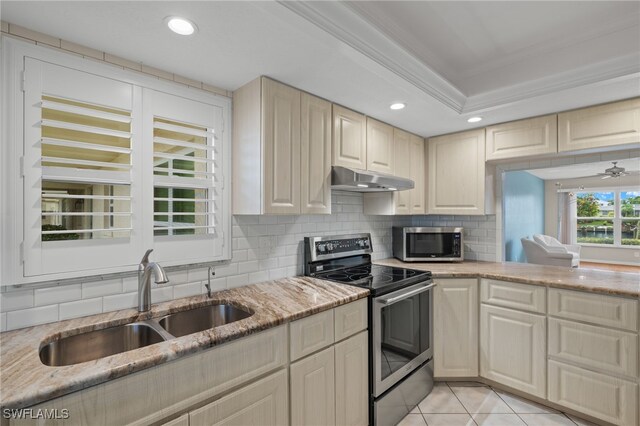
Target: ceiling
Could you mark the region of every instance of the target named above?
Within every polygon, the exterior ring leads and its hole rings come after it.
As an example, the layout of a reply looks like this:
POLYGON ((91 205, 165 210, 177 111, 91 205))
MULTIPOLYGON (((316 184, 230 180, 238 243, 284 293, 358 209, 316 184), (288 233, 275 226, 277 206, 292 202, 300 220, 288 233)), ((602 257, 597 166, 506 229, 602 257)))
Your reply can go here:
POLYGON ((0 8, 2 20, 232 91, 258 76, 266 75, 421 135, 429 136, 472 128, 465 120, 472 115, 481 115, 485 125, 621 99, 640 95, 640 2, 455 2, 393 1, 325 2, 111 1, 1 1, 0 8), (162 21, 172 14, 192 19, 200 28, 194 37, 183 37, 170 33, 162 21), (399 101, 407 103, 405 110, 390 111, 389 104, 399 101))
MULTIPOLYGON (((611 161, 603 161, 590 163, 576 164, 559 167, 545 168, 541 169, 527 170, 527 172, 543 180, 560 180, 595 176, 599 173, 603 173, 605 169, 609 168, 613 166, 611 161)), ((640 158, 633 158, 629 159, 616 160, 618 167, 624 167, 625 171, 638 173, 640 170, 640 158)), ((615 181, 609 180, 613 183, 615 181)))

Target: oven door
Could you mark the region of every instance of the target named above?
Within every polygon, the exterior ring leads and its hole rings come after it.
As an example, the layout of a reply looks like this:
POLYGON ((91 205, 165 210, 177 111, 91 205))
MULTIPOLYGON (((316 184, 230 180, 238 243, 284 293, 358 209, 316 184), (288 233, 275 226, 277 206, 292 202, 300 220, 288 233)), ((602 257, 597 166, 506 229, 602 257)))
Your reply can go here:
POLYGON ((373 389, 374 397, 378 397, 421 364, 433 357, 433 289, 435 285, 430 279, 421 283, 373 299, 373 374, 373 389))

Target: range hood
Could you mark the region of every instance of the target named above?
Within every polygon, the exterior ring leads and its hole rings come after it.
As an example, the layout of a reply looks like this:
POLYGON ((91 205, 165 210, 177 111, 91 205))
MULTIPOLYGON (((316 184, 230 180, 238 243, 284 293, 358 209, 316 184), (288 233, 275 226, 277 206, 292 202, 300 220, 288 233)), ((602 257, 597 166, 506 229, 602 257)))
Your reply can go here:
POLYGON ((338 166, 332 166, 332 189, 356 192, 372 192, 397 191, 413 189, 415 185, 413 180, 375 172, 338 166))

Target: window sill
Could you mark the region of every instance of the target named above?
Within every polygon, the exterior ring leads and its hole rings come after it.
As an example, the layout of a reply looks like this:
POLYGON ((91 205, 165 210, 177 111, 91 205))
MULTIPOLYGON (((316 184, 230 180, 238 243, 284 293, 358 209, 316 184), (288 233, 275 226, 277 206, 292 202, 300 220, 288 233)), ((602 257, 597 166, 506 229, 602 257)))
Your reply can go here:
POLYGON ((604 244, 582 243, 575 243, 578 245, 582 247, 587 247, 606 248, 627 249, 634 249, 640 251, 640 245, 622 245, 604 244))

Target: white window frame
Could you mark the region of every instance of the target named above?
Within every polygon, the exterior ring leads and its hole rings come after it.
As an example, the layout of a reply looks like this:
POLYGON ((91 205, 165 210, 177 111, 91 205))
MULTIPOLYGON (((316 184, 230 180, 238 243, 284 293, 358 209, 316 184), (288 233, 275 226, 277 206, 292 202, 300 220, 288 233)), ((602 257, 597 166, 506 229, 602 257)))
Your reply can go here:
POLYGON ((635 187, 618 187, 616 188, 593 188, 589 190, 584 190, 576 191, 573 196, 576 208, 572 209, 571 216, 572 235, 573 244, 577 244, 581 246, 604 248, 614 248, 633 249, 637 250, 640 246, 632 245, 622 245, 622 235, 621 224, 625 221, 633 220, 633 218, 628 218, 622 217, 621 192, 638 192, 639 188, 635 187), (606 192, 613 193, 614 209, 614 216, 580 217, 577 216, 577 200, 578 194, 587 193, 604 193, 606 192), (578 220, 605 220, 612 221, 613 225, 613 244, 583 243, 578 241, 577 224, 578 220))
MULTIPOLYGON (((4 35, 0 37, 0 53, 2 60, 2 101, 2 130, 0 142, 0 286, 26 284, 124 272, 135 270, 144 250, 129 257, 125 263, 113 267, 93 268, 88 272, 66 272, 26 277, 23 270, 25 250, 30 250, 24 246, 25 236, 23 178, 24 136, 23 115, 24 101, 23 82, 25 58, 30 58, 131 84, 142 90, 148 89, 216 106, 222 110, 223 128, 219 143, 225 153, 231 153, 231 99, 193 88, 162 80, 133 71, 125 70, 113 65, 90 60, 54 49, 32 44, 4 35)), ((201 252, 196 256, 179 257, 180 253, 163 256, 163 266, 171 266, 227 260, 231 258, 231 201, 230 184, 222 187, 218 198, 222 206, 219 224, 223 241, 222 251, 216 255, 201 252)), ((154 238, 148 238, 149 231, 133 229, 142 249, 156 248, 154 238)), ((230 178, 231 160, 227 154, 220 159, 221 182, 230 178)), ((143 222, 153 225, 153 204, 143 207, 143 222)), ((153 175, 146 172, 141 180, 133 184, 152 188, 153 175)), ((175 236, 187 242, 189 236, 175 236)))

